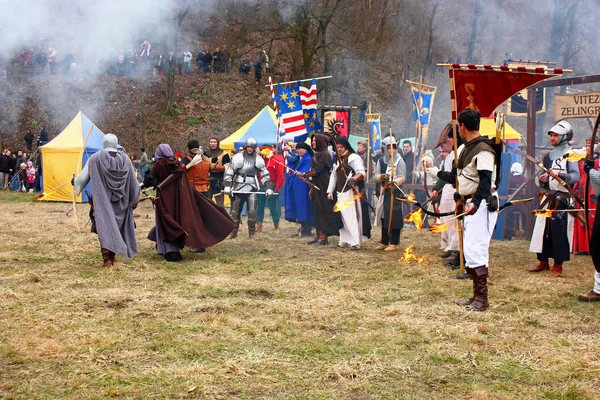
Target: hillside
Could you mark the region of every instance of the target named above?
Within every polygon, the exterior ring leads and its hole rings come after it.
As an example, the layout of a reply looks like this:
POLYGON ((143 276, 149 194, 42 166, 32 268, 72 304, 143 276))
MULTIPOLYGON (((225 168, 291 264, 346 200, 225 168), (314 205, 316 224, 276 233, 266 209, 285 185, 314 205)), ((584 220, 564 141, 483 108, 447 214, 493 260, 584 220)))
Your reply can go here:
POLYGON ((22 135, 29 127, 36 134, 42 125, 47 127, 51 138, 58 134, 80 109, 106 133, 112 132, 118 135, 123 146, 132 150, 142 146, 152 149, 161 142, 167 142, 180 151, 190 137, 206 143, 209 136, 215 134, 220 137, 225 137, 240 127, 266 105, 272 105, 267 87, 251 82, 250 77, 233 74, 176 75, 176 117, 164 115, 165 95, 165 77, 155 76, 142 78, 114 77, 68 77, 62 76, 29 78, 17 84, 11 84, 4 81, 0 96, 5 97, 0 112, 2 123, 1 136, 2 146, 15 149, 23 147, 22 135))

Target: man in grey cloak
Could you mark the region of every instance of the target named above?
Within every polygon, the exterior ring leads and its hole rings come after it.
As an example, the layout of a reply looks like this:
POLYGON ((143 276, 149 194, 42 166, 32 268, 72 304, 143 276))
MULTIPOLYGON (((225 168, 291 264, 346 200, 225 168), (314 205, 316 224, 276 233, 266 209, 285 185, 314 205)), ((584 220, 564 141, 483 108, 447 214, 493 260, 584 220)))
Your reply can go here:
POLYGON ((104 266, 112 266, 115 262, 115 253, 127 258, 132 258, 137 252, 133 211, 137 206, 140 193, 140 187, 137 181, 135 169, 129 158, 119 150, 117 137, 113 134, 106 134, 103 139, 103 149, 92 155, 81 172, 73 181, 75 195, 79 195, 86 185, 91 181, 92 198, 89 202, 93 205, 91 214, 92 220, 92 232, 97 233, 101 246, 104 266))

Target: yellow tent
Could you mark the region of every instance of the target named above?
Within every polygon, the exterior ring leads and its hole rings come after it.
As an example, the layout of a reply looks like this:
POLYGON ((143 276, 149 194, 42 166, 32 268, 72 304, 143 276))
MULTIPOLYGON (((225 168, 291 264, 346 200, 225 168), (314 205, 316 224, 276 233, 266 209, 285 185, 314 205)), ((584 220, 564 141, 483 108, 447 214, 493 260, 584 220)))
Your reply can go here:
MULTIPOLYGON (((481 118, 480 125, 480 133, 491 138, 496 138, 496 127, 495 122, 493 118, 481 118)), ((504 140, 515 140, 520 141, 522 137, 520 133, 516 131, 513 127, 508 124, 508 122, 505 122, 505 127, 504 140)))
MULTIPOLYGON (((104 134, 80 111, 61 133, 51 141, 40 148, 42 159, 42 194, 38 196, 38 200, 59 201, 72 201, 73 195, 73 187, 70 182, 74 175, 78 175, 90 156, 101 149, 104 134)), ((88 201, 85 191, 76 198, 79 203, 88 201)), ((89 184, 86 188, 91 194, 91 188, 89 184)))
POLYGON ((278 142, 277 116, 271 107, 265 106, 261 111, 239 129, 220 142, 220 148, 230 153, 234 148, 242 146, 245 141, 248 137, 253 137, 257 140, 258 146, 267 145, 271 145, 278 142))

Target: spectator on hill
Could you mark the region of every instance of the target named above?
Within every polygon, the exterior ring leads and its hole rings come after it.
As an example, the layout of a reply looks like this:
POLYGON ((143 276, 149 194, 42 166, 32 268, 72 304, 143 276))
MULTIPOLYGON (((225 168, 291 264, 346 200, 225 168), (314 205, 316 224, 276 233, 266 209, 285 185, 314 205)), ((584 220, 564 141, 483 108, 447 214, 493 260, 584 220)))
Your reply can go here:
POLYGON ((48 62, 50 75, 55 75, 55 67, 57 58, 57 54, 56 50, 49 46, 48 51, 48 62))
POLYGON ((220 73, 224 72, 223 63, 223 54, 219 48, 217 48, 213 54, 213 58, 214 72, 216 73, 220 73))
POLYGON ((250 72, 252 67, 249 59, 243 59, 240 61, 239 72, 246 75, 249 75, 250 72))
POLYGON ((26 190, 33 193, 35 184, 36 178, 36 170, 34 166, 33 165, 32 161, 27 161, 26 166, 26 190))
POLYGON ((46 65, 48 61, 46 53, 40 49, 37 53, 35 60, 38 67, 38 75, 41 75, 40 76, 45 74, 45 71, 46 65))
POLYGON ((193 57, 192 53, 188 50, 183 51, 183 63, 184 71, 186 75, 189 75, 191 71, 191 62, 193 58, 193 57))
POLYGON ((48 141, 48 133, 45 127, 43 125, 39 135, 37 143, 38 147, 45 145, 48 141))
POLYGON ((27 131, 25 135, 24 136, 24 140, 26 144, 26 149, 31 152, 32 150, 34 136, 31 131, 31 129, 27 129, 27 131))
POLYGON ((228 50, 226 48, 222 53, 223 60, 222 63, 223 72, 228 73, 229 71, 229 65, 231 57, 231 56, 228 50))
POLYGON ((75 63, 75 58, 71 52, 67 52, 64 57, 63 60, 63 71, 64 75, 69 75, 72 67, 75 63))
POLYGON ((211 71, 211 66, 213 59, 213 57, 209 50, 204 52, 202 52, 203 70, 204 73, 210 73, 211 71))
POLYGON ((141 51, 139 55, 142 64, 143 74, 145 76, 147 76, 151 74, 150 62, 151 62, 150 54, 151 50, 151 45, 147 40, 143 40, 145 41, 140 45, 140 49, 141 51))
POLYGON ((0 191, 8 188, 10 169, 11 160, 10 156, 10 152, 7 148, 0 155, 0 191))
POLYGON ((254 65, 254 77, 255 81, 257 84, 261 82, 262 76, 262 64, 260 60, 257 60, 254 65))
MULTIPOLYGON (((177 66, 177 71, 180 76, 183 72, 184 60, 184 53, 182 50, 177 56, 176 64, 177 66)), ((169 60, 171 61, 172 54, 175 52, 171 51, 169 60)))

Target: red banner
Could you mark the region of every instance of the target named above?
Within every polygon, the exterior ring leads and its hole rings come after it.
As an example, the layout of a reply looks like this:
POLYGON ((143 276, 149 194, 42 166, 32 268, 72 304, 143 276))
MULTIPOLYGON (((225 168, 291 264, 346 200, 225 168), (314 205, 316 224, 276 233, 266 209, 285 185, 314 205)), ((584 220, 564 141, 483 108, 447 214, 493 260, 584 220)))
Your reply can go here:
POLYGON ((336 137, 348 137, 350 133, 351 110, 345 110, 344 111, 338 110, 334 110, 322 109, 322 114, 323 128, 324 132, 329 134, 334 133, 336 137))
POLYGON ((454 85, 455 93, 451 93, 451 98, 456 98, 456 112, 458 113, 467 108, 472 108, 480 111, 481 115, 486 116, 490 115, 495 109, 505 101, 518 92, 540 81, 553 77, 558 75, 529 72, 513 72, 484 69, 458 69, 450 68, 450 78, 454 77, 454 85))

